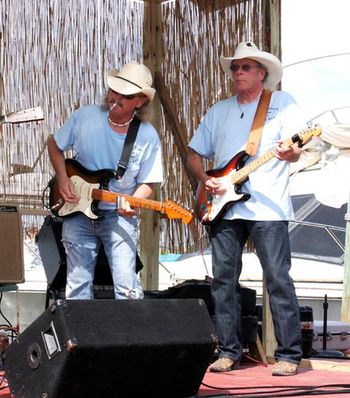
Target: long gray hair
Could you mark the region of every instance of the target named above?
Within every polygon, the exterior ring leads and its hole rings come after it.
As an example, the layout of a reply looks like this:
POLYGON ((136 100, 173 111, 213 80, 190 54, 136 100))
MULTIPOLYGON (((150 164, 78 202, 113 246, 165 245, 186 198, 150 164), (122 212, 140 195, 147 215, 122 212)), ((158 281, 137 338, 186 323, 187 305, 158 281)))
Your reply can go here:
MULTIPOLYGON (((139 120, 144 121, 151 121, 151 120, 153 116, 153 109, 151 101, 146 97, 147 99, 143 105, 135 110, 135 114, 138 118, 139 120)), ((108 97, 108 91, 102 96, 101 107, 102 109, 107 111, 109 110, 108 97)))

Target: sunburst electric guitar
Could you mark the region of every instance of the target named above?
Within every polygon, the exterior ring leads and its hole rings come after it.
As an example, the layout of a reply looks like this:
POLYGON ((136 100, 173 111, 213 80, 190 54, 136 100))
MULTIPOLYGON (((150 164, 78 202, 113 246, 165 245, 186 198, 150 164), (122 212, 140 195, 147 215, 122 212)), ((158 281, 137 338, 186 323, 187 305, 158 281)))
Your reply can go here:
MULTIPOLYGON (((208 175, 219 179, 226 190, 223 195, 213 195, 206 191, 204 184, 200 183, 197 190, 195 202, 195 212, 198 219, 202 224, 207 225, 212 224, 219 220, 228 207, 239 201, 246 201, 250 198, 250 194, 242 191, 242 186, 247 179, 249 174, 273 158, 275 156, 272 149, 253 161, 245 165, 245 161, 250 157, 244 151, 237 153, 223 168, 207 171, 208 175)), ((319 136, 321 133, 321 128, 317 127, 313 129, 307 129, 297 134, 280 144, 287 149, 297 142, 304 144, 308 142, 313 136, 319 136)))
POLYGON ((129 202, 132 207, 150 209, 167 215, 168 219, 181 219, 185 224, 189 224, 194 217, 191 213, 175 203, 171 201, 162 202, 134 197, 109 191, 101 188, 107 186, 110 179, 115 177, 115 171, 111 169, 104 169, 96 171, 90 171, 85 168, 78 162, 73 159, 66 159, 66 166, 67 174, 73 183, 75 191, 80 198, 79 203, 72 203, 64 202, 61 197, 58 188, 58 184, 55 176, 50 183, 50 209, 54 215, 61 217, 65 217, 73 214, 77 212, 83 213, 91 219, 95 219, 99 218, 98 201, 114 202, 117 206, 119 200, 123 199, 129 202))

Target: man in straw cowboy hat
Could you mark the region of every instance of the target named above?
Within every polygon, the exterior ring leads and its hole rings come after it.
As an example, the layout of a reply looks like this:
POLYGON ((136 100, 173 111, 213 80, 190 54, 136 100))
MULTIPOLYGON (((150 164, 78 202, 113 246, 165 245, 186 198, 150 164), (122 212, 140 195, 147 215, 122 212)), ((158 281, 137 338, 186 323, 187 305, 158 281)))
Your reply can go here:
MULTIPOLYGON (((107 75, 108 91, 101 105, 84 106, 75 111, 59 130, 48 138, 48 147, 50 158, 56 173, 60 194, 64 203, 79 203, 80 199, 71 180, 67 174, 64 151, 72 149, 78 162, 88 171, 97 171, 105 169, 122 170, 121 174, 109 179, 107 187, 110 191, 140 198, 148 198, 152 195, 154 184, 162 181, 163 175, 160 140, 156 131, 149 121, 149 105, 153 99, 155 91, 152 87, 152 75, 145 65, 132 61, 119 70, 111 70, 107 75), (129 127, 133 120, 139 120, 140 124, 126 165, 119 169, 118 164, 121 159, 123 147, 129 127)), ((99 219, 92 219, 81 212, 77 212, 71 217, 66 217, 63 222, 62 239, 67 255, 67 272, 66 299, 93 299, 93 279, 98 251, 102 241, 110 267, 114 285, 115 299, 143 299, 143 292, 135 271, 136 264, 137 220, 136 214, 127 201, 119 202, 116 210, 116 203, 100 201, 98 205, 99 219)))
MULTIPOLYGON (((242 266, 242 252, 249 236, 253 243, 265 275, 277 342, 275 357, 277 361, 273 371, 273 375, 294 375, 302 356, 299 310, 293 282, 289 274, 291 263, 288 229, 288 222, 293 216, 293 212, 289 189, 289 163, 298 160, 301 150, 296 143, 289 148, 281 147, 280 142, 290 137, 303 126, 304 122, 293 98, 285 92, 273 91, 262 124, 263 128, 256 154, 246 161, 248 163, 273 148, 274 158, 257 168, 243 185, 243 191, 250 195, 250 199, 245 201, 237 201, 210 225, 210 237, 212 248, 213 282, 211 287, 215 308, 217 331, 219 339, 219 358, 209 369, 214 372, 228 371, 239 368, 242 353, 241 332, 241 310, 239 288, 239 278, 242 266)), ((236 95, 217 103, 209 110, 200 124, 189 144, 187 164, 194 176, 198 179, 207 195, 220 201, 232 188, 232 182, 226 187, 220 175, 208 175, 203 169, 202 158, 214 160, 216 170, 225 169, 225 165, 229 164, 235 154, 245 150, 252 125, 262 93, 269 93, 263 89, 272 89, 280 82, 282 75, 282 67, 280 61, 270 53, 261 51, 251 42, 241 42, 237 48, 233 57, 221 57, 220 62, 224 71, 234 82, 236 95)))

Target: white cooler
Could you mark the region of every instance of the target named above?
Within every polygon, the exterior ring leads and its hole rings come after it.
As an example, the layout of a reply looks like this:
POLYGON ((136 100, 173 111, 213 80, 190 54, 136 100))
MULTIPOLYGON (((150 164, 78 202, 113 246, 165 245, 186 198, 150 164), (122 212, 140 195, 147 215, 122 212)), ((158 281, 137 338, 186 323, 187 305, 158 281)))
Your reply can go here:
MULTIPOLYGON (((327 321, 327 342, 326 349, 342 351, 350 350, 350 323, 343 322, 337 321, 327 321)), ((323 321, 315 320, 314 322, 313 341, 312 348, 316 350, 323 350, 323 321)))

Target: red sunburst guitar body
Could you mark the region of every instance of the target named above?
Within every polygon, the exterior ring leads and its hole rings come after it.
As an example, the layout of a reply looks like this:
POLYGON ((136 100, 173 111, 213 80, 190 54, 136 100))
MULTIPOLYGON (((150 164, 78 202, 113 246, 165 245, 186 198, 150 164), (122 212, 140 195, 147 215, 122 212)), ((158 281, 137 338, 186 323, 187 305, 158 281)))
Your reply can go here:
MULTIPOLYGON (((242 191, 242 186, 247 179, 250 173, 270 160, 274 157, 274 151, 270 150, 254 160, 245 165, 245 161, 250 157, 244 151, 237 153, 224 168, 207 171, 208 175, 219 179, 226 191, 221 195, 214 195, 207 191, 202 183, 199 184, 196 195, 196 199, 195 210, 197 217, 202 224, 207 225, 217 222, 227 209, 236 202, 249 200, 251 194, 242 191)), ((290 147, 297 142, 301 146, 308 142, 314 136, 319 136, 322 130, 319 126, 313 129, 307 129, 282 142, 280 145, 286 148, 290 147)))
POLYGON ((231 159, 227 165, 222 168, 210 170, 205 173, 212 177, 219 178, 226 189, 225 193, 221 195, 214 195, 207 191, 202 183, 200 183, 197 189, 195 211, 198 218, 202 224, 211 224, 218 220, 233 203, 240 201, 245 201, 249 199, 251 195, 242 191, 242 186, 247 178, 238 184, 231 184, 231 177, 238 170, 244 166, 245 161, 249 156, 243 151, 237 154, 231 159))

